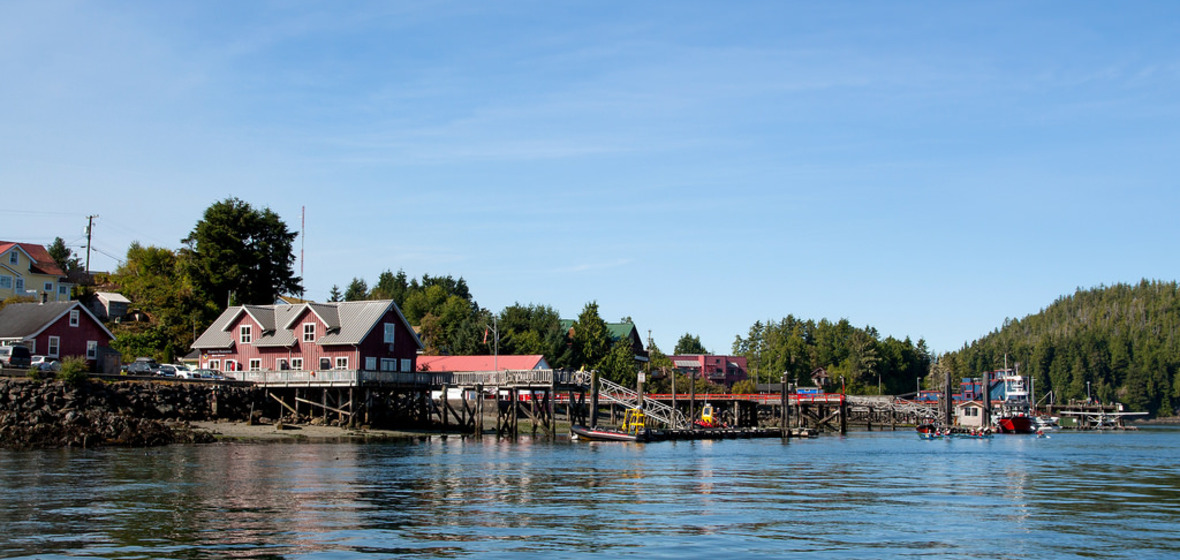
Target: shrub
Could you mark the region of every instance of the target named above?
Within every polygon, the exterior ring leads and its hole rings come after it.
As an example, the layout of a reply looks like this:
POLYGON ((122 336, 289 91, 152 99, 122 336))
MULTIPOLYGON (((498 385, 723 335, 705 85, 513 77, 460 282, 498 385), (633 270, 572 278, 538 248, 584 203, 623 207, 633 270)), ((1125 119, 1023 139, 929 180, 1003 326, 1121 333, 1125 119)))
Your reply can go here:
POLYGON ((85 380, 89 377, 87 361, 84 358, 76 356, 72 356, 64 359, 62 363, 61 369, 58 373, 58 378, 69 384, 76 384, 85 380))

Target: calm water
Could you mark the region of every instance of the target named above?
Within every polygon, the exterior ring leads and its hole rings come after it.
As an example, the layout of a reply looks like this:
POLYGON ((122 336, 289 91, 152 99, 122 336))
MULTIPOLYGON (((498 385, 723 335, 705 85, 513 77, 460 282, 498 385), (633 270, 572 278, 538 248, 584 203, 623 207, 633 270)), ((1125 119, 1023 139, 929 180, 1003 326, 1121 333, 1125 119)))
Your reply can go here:
POLYGON ((206 558, 543 557, 741 558, 795 554, 836 558, 924 557, 935 558, 1180 558, 1180 430, 1150 429, 1131 433, 1056 433, 1049 439, 1010 435, 989 440, 920 441, 911 431, 861 433, 808 440, 760 440, 634 444, 449 439, 408 443, 224 444, 145 450, 66 450, 0 453, 0 557, 206 558))

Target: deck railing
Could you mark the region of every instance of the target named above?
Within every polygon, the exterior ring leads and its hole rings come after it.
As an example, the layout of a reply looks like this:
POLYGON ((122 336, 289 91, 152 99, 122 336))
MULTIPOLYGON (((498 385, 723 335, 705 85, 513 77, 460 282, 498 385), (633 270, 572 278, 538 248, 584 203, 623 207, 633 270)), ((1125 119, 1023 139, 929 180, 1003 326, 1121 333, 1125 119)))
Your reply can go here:
POLYGON ((534 387, 565 386, 588 384, 589 377, 580 372, 561 370, 512 370, 480 372, 399 372, 333 369, 329 370, 269 370, 228 372, 235 379, 268 386, 334 386, 393 385, 436 388, 444 386, 457 387, 473 387, 479 385, 487 387, 534 387))
POLYGON ((371 384, 425 387, 438 387, 449 383, 450 373, 417 372, 400 372, 353 370, 286 370, 278 371, 266 370, 264 371, 247 371, 229 372, 229 375, 238 380, 251 382, 261 385, 273 386, 306 385, 331 386, 357 386, 371 384))

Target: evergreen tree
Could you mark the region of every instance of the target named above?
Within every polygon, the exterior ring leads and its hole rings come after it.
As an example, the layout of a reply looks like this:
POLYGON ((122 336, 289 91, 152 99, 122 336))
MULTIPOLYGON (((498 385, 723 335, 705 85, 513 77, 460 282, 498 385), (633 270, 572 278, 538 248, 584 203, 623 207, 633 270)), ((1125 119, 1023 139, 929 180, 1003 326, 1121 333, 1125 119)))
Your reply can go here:
POLYGON ((183 241, 188 247, 184 252, 188 275, 196 286, 208 299, 221 305, 236 304, 271 304, 279 295, 300 293, 302 289, 300 279, 294 275, 293 266, 295 258, 292 248, 297 233, 290 231, 278 215, 269 209, 257 210, 236 197, 212 204, 204 213, 203 218, 183 241))
POLYGON ((345 301, 362 301, 367 299, 369 291, 366 282, 362 279, 354 277, 346 288, 343 296, 345 301))
POLYGON ((81 270, 82 266, 79 260, 67 246, 62 238, 56 237, 53 242, 46 250, 59 268, 68 275, 81 270))
POLYGON ((605 322, 598 313, 598 306, 596 302, 590 302, 585 305, 574 326, 574 335, 572 341, 573 359, 577 367, 584 367, 588 369, 596 369, 611 351, 611 339, 605 322))
POLYGON ((678 341, 674 349, 674 355, 701 355, 710 353, 704 347, 700 340, 699 336, 693 335, 689 333, 685 333, 678 341))

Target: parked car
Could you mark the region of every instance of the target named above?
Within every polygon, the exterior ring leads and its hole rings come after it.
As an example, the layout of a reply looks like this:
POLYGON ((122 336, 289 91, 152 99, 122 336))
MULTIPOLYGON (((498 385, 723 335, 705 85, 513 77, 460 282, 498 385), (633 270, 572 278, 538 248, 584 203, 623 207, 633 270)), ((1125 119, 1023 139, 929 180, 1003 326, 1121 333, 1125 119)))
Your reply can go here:
POLYGON ((177 377, 179 372, 176 366, 171 364, 163 364, 158 366, 156 374, 160 376, 167 377, 177 377))
POLYGON ((61 363, 55 359, 40 355, 32 356, 30 367, 35 367, 40 371, 49 371, 56 372, 61 370, 61 363))
POLYGON ((31 365, 31 354, 26 346, 0 346, 0 364, 6 367, 21 368, 29 368, 31 365))
POLYGON ((218 370, 208 369, 199 369, 195 371, 204 379, 219 380, 226 379, 218 370))
POLYGON ((127 373, 133 375, 143 375, 148 376, 155 375, 159 368, 160 367, 154 359, 150 358, 140 357, 127 366, 127 373))

